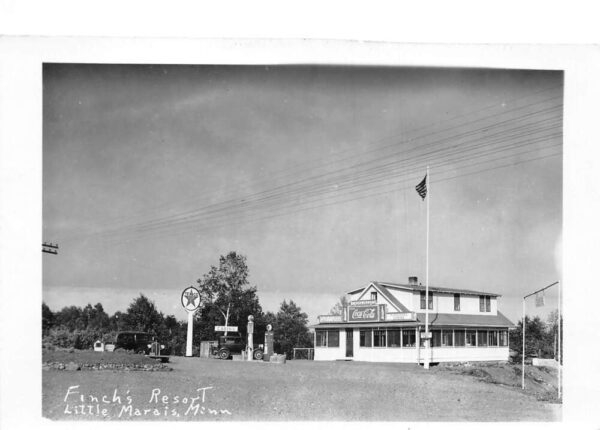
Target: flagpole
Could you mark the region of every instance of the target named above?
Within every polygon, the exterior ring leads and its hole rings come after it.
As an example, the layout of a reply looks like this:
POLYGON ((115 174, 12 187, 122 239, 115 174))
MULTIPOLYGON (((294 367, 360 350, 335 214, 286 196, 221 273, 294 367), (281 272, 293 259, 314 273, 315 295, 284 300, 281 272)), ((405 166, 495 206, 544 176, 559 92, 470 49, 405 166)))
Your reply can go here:
POLYGON ((427 210, 426 233, 426 289, 425 306, 426 310, 425 323, 425 355, 424 368, 429 370, 430 352, 430 344, 431 340, 429 336, 429 230, 430 206, 429 202, 431 198, 429 171, 429 166, 427 166, 426 174, 427 210))

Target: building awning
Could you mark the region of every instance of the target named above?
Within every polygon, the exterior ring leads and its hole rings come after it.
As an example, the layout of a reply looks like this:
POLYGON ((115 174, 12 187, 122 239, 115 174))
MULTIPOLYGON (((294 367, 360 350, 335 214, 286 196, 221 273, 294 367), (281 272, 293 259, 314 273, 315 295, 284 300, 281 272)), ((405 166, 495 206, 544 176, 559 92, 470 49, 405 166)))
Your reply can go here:
MULTIPOLYGON (((477 315, 455 314, 449 314, 429 313, 429 323, 431 327, 471 327, 475 328, 479 327, 486 328, 515 328, 514 324, 499 311, 496 315, 477 315)), ((309 328, 314 329, 343 328, 367 328, 380 327, 384 328, 403 327, 424 327, 425 323, 425 313, 416 313, 418 321, 387 321, 363 323, 322 323, 309 326, 309 328)))
MULTIPOLYGON (((516 326, 500 312, 497 312, 497 315, 477 315, 455 314, 447 314, 429 313, 429 324, 434 327, 437 326, 448 326, 471 327, 506 327, 511 328, 516 326)), ((425 313, 417 313, 417 318, 423 325, 425 322, 425 313)))
POLYGON ((358 322, 350 323, 325 323, 317 324, 309 326, 310 329, 314 329, 345 328, 360 328, 364 327, 368 328, 377 327, 387 328, 394 327, 415 327, 423 324, 421 324, 415 321, 394 321, 390 322, 382 321, 383 322, 356 323, 358 322))

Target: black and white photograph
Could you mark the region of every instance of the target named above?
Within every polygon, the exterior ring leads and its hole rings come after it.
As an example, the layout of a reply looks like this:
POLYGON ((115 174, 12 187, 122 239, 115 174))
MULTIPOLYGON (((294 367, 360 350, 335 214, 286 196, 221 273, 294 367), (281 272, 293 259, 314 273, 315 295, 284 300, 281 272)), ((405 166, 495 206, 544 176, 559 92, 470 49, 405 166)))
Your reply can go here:
MULTIPOLYGON (((27 86, 5 92, 34 102, 13 105, 35 120, 20 128, 28 149, 2 176, 36 191, 16 193, 15 207, 29 198, 36 224, 21 230, 27 244, 35 243, 35 263, 19 262, 15 270, 32 267, 27 287, 19 288, 19 300, 3 303, 3 334, 17 329, 17 321, 26 321, 27 351, 3 341, 3 354, 19 367, 1 365, 2 378, 15 388, 13 402, 33 416, 38 426, 153 425, 333 425, 401 425, 402 429, 439 424, 561 425, 573 419, 574 404, 584 392, 571 366, 594 372, 593 326, 581 311, 598 293, 586 297, 569 268, 581 255, 563 251, 586 243, 573 241, 573 215, 587 223, 592 214, 574 210, 581 195, 597 196, 585 172, 593 169, 593 158, 584 161, 573 140, 573 67, 550 61, 544 48, 419 46, 351 41, 178 41, 90 40, 36 41, 40 53, 24 73, 27 86), (40 379, 25 386, 17 383, 29 373, 40 379), (125 43, 122 56, 112 48, 125 43)), ((18 71, 4 63, 1 77, 18 71)), ((16 276, 3 281, 24 285, 16 276)), ((0 114, 10 111, 2 102, 0 114)))
POLYGON ((496 421, 510 420, 553 421, 560 419, 560 249, 562 214, 562 156, 563 76, 562 71, 333 65, 250 65, 47 64, 43 66, 43 232, 42 375, 43 416, 58 420, 237 420, 496 421), (526 313, 523 356, 523 301, 526 313), (541 289, 529 301, 522 298, 541 289))

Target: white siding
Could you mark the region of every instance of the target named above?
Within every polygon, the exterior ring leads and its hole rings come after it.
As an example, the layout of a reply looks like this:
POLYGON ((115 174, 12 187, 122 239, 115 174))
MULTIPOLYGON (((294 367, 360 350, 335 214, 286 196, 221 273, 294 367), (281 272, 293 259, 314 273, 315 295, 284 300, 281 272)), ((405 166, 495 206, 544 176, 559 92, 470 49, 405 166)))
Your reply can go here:
MULTIPOLYGON (((380 362, 423 363, 425 348, 412 347, 394 348, 360 347, 359 327, 353 330, 353 358, 346 358, 346 331, 342 327, 339 331, 339 347, 314 347, 314 360, 319 361, 349 360, 371 362, 380 362)), ((430 348, 431 362, 490 361, 509 361, 509 347, 488 346, 488 347, 438 347, 430 348)))
MULTIPOLYGON (((413 296, 412 291, 408 291, 391 289, 386 290, 391 294, 402 304, 412 312, 414 311, 413 304, 413 296)), ((390 312, 394 311, 393 308, 391 309, 388 307, 387 311, 390 312)))
MULTIPOLYGON (((460 294, 460 311, 454 311, 454 293, 439 293, 433 292, 433 312, 452 314, 489 315, 497 315, 497 297, 491 297, 490 312, 480 312, 479 303, 479 296, 467 295, 460 294)), ((421 313, 426 310, 420 308, 420 292, 416 291, 413 294, 412 301, 413 311, 421 313)))
MULTIPOLYGON (((509 361, 509 347, 438 347, 436 348, 431 348, 432 356, 432 362, 449 362, 472 361, 509 361)), ((425 352, 423 348, 421 352, 425 352)))
POLYGON ((382 295, 372 286, 374 285, 370 285, 358 295, 352 300, 370 300, 371 298, 371 292, 376 292, 377 294, 377 303, 380 304, 387 304, 387 301, 383 299, 382 295))

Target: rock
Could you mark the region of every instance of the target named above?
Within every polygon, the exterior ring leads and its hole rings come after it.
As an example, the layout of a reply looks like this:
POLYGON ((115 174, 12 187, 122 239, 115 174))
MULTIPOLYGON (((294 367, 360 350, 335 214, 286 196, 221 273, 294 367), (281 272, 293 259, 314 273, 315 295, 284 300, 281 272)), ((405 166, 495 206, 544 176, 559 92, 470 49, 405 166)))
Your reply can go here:
POLYGON ((272 363, 282 364, 286 363, 286 356, 283 354, 274 354, 270 357, 269 361, 272 363))
POLYGON ((70 362, 65 366, 65 370, 73 371, 77 371, 81 370, 81 366, 79 364, 72 362, 70 362))

